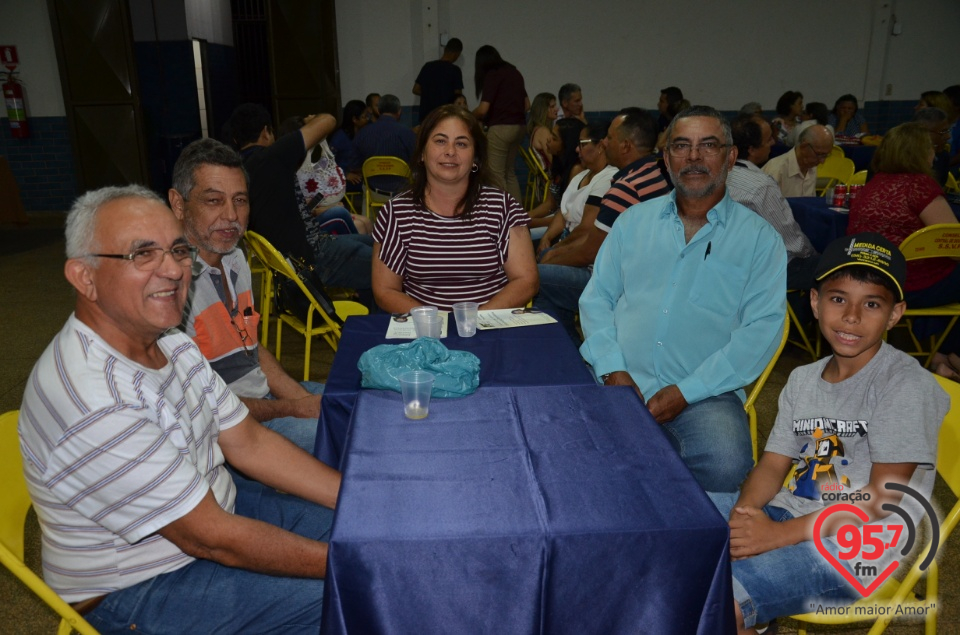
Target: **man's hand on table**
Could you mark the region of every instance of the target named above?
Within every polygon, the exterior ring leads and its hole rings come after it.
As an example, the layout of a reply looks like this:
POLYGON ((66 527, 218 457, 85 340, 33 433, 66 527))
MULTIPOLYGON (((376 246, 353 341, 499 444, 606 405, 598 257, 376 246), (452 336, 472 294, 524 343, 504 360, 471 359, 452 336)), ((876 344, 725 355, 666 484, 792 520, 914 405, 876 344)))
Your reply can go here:
POLYGON ((636 391, 642 401, 645 400, 639 388, 633 380, 631 375, 626 371, 617 371, 607 375, 603 380, 604 386, 630 386, 636 391))
POLYGON ((688 404, 682 393, 676 385, 665 386, 647 401, 647 406, 651 414, 658 423, 663 424, 671 421, 679 415, 688 404))

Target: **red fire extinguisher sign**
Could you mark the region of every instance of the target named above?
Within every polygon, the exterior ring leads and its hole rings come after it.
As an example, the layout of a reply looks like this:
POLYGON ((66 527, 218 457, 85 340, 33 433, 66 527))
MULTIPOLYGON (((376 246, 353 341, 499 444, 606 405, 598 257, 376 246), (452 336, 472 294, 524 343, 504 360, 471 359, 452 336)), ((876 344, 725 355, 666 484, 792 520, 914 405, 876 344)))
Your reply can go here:
POLYGON ((6 67, 8 71, 14 71, 18 65, 18 58, 16 46, 8 46, 0 45, 0 62, 6 67))

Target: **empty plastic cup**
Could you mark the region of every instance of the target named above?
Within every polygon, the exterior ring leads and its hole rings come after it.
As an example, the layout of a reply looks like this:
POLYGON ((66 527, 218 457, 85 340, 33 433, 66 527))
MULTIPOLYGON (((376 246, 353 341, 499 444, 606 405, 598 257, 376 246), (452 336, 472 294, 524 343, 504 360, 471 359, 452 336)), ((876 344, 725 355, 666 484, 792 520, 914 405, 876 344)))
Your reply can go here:
POLYGON ((410 419, 422 419, 427 417, 434 379, 434 375, 428 372, 420 370, 413 370, 400 375, 399 379, 404 407, 404 415, 410 419))
POLYGON ((420 306, 412 309, 409 312, 412 318, 414 318, 418 315, 438 315, 438 308, 434 306, 420 306))
POLYGON ((456 321, 457 330, 460 337, 471 337, 476 334, 477 326, 478 303, 474 302, 461 302, 453 305, 453 309, 456 321))
POLYGON ((442 330, 442 322, 443 318, 437 314, 422 313, 420 314, 414 314, 413 318, 416 331, 417 337, 430 337, 440 339, 442 330))

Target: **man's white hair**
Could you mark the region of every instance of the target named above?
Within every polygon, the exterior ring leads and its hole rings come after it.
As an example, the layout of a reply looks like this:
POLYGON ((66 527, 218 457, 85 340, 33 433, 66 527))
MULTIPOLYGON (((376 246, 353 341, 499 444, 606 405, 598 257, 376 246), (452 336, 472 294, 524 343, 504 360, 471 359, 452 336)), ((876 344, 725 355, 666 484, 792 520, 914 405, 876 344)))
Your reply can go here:
POLYGON ((90 191, 80 196, 74 203, 67 216, 65 229, 66 247, 66 257, 70 259, 87 257, 96 250, 94 238, 98 213, 105 204, 121 198, 140 198, 165 204, 164 200, 153 191, 141 185, 129 185, 127 186, 110 186, 90 191))

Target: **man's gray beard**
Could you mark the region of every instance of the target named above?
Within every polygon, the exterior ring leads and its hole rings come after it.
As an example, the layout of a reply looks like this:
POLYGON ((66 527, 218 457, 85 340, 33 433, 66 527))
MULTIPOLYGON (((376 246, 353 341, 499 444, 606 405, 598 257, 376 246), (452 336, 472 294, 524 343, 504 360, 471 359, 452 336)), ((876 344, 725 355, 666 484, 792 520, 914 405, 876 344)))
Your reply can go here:
POLYGON ((678 174, 668 168, 668 172, 676 190, 680 194, 685 198, 694 199, 704 198, 709 196, 716 192, 717 188, 725 184, 726 178, 729 171, 725 160, 716 179, 705 185, 699 189, 688 188, 684 186, 678 177, 686 173, 689 173, 700 166, 687 166, 681 169, 678 174))

